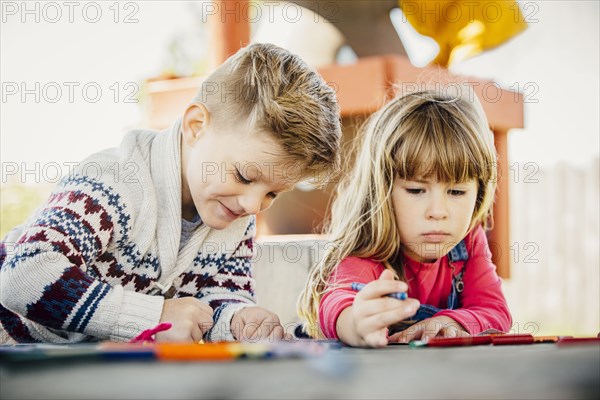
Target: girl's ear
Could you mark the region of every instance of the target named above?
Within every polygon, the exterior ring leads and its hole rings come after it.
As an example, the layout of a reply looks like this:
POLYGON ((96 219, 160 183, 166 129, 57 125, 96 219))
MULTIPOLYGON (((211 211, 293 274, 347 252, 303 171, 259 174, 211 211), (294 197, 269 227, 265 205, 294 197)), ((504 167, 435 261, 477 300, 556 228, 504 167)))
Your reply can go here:
POLYGON ((188 145, 192 145, 202 137, 206 132, 210 118, 210 114, 206 107, 200 103, 192 103, 186 110, 183 116, 182 123, 182 131, 183 139, 188 145))

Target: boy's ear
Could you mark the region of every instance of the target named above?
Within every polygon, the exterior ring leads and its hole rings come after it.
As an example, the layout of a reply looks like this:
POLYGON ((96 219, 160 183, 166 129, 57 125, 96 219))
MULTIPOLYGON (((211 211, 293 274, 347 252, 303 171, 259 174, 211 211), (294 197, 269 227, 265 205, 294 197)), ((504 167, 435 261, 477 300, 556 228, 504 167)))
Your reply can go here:
POLYGON ((188 144, 192 144, 200 138, 205 132, 208 126, 210 114, 206 107, 200 103, 192 103, 185 111, 182 121, 182 130, 183 138, 188 144))

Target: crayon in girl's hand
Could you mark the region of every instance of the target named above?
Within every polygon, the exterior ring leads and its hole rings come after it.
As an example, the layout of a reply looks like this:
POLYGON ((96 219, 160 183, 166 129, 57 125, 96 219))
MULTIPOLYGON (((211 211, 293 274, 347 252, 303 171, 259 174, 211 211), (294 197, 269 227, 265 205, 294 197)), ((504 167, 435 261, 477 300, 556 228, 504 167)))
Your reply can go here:
MULTIPOLYGON (((396 299, 403 300, 407 299, 407 293, 403 292, 393 292, 395 293, 390 293, 385 296, 389 297, 396 298, 396 299)), ((355 291, 359 291, 363 289, 365 286, 365 284, 356 282, 352 282, 351 285, 351 290, 355 291)))

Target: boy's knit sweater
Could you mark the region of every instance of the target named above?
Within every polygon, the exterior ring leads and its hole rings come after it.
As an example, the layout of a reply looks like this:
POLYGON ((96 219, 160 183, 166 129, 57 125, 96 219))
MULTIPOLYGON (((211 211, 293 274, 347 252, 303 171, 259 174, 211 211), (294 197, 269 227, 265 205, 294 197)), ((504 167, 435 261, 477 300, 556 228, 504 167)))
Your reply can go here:
POLYGON ((208 340, 233 340, 230 330, 230 321, 236 311, 254 303, 254 284, 251 274, 250 260, 253 254, 254 217, 246 217, 236 220, 225 230, 214 230, 203 224, 196 229, 187 243, 179 250, 181 230, 181 172, 180 121, 164 132, 138 130, 127 133, 119 148, 106 150, 89 157, 60 182, 48 200, 27 223, 10 232, 0 246, 0 343, 41 341, 62 343, 96 340, 126 341, 160 322, 165 293, 176 297, 193 296, 209 304, 214 309, 214 327, 204 336, 208 340))

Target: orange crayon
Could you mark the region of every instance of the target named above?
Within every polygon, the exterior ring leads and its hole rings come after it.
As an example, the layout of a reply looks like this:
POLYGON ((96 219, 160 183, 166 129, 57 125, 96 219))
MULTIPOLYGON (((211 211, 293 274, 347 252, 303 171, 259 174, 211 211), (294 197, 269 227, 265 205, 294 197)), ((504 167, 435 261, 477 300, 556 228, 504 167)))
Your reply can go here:
POLYGON ((159 360, 180 361, 218 361, 231 360, 242 357, 248 357, 259 358, 269 355, 267 346, 259 344, 248 344, 225 342, 218 342, 216 343, 190 344, 170 343, 157 343, 154 347, 156 356, 159 360))
POLYGON ((229 344, 225 343, 186 344, 182 343, 159 343, 155 345, 155 351, 156 357, 160 360, 181 361, 204 360, 231 360, 237 356, 229 344))

